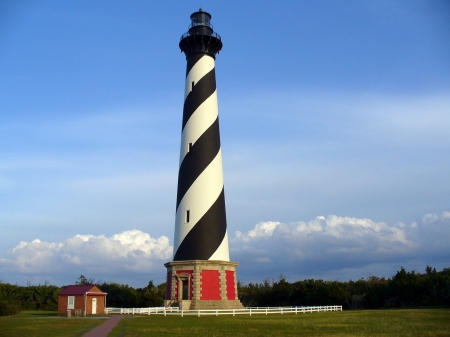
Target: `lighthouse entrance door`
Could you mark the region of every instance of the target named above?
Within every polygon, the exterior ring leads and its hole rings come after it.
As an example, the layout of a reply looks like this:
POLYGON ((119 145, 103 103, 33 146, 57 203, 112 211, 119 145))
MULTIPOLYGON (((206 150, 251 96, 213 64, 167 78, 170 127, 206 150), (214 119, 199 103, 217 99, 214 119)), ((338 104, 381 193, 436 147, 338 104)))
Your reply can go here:
POLYGON ((179 301, 184 301, 189 300, 191 299, 191 295, 190 293, 191 287, 190 274, 185 273, 181 273, 173 276, 176 278, 176 282, 177 292, 176 299, 179 301))
POLYGON ((189 300, 189 284, 188 280, 183 280, 182 283, 182 300, 189 300))

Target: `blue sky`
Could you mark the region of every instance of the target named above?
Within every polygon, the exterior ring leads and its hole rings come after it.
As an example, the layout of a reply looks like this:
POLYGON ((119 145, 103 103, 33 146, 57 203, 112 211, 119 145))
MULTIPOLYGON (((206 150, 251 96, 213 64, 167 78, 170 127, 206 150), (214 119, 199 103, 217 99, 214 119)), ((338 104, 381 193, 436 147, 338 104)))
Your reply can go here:
POLYGON ((216 68, 231 259, 240 262, 237 277, 246 283, 284 274, 292 281, 306 278, 343 279, 391 275, 402 266, 420 271, 428 264, 438 268, 449 267, 450 205, 450 49, 450 4, 446 1, 239 1, 165 2, 135 1, 3 1, 0 5, 0 228, 0 281, 66 284, 75 281, 79 275, 142 287, 150 279, 163 283, 165 272, 163 264, 171 259, 174 227, 178 160, 184 87, 185 58, 178 48, 179 37, 188 29, 190 14, 201 7, 212 14, 212 23, 225 44, 216 61, 216 68))

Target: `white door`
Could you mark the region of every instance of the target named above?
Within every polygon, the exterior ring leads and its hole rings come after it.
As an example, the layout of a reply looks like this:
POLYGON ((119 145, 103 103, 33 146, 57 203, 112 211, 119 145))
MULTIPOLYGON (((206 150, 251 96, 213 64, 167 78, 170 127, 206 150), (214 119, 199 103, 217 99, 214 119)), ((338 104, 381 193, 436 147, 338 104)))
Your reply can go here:
POLYGON ((92 314, 96 314, 97 310, 97 298, 92 298, 92 314))

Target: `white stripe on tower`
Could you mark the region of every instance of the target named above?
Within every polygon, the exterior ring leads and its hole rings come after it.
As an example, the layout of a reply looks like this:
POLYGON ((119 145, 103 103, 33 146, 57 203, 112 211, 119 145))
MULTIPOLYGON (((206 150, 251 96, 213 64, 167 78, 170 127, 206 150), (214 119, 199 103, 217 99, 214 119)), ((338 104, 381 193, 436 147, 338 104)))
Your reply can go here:
POLYGON ((204 101, 202 105, 197 108, 194 114, 190 117, 183 130, 181 140, 180 159, 179 164, 181 165, 182 162, 189 150, 189 143, 194 144, 201 135, 215 122, 218 117, 217 102, 217 95, 216 90, 211 96, 204 101), (183 147, 183 144, 187 146, 183 147))
POLYGON ((210 58, 205 58, 202 62, 198 62, 195 64, 193 66, 189 71, 189 72, 186 77, 185 86, 185 94, 184 99, 186 99, 188 95, 192 90, 192 82, 194 82, 194 86, 206 73, 208 73, 215 68, 215 63, 213 57, 208 57, 210 58))
POLYGON ((200 11, 191 15, 192 23, 188 33, 182 36, 180 43, 180 48, 186 55, 187 62, 180 155, 174 247, 174 261, 197 260, 218 260, 229 261, 228 238, 226 220, 223 176, 218 113, 218 108, 215 75, 215 56, 223 46, 220 37, 213 31, 209 21, 211 17, 208 13, 200 11))

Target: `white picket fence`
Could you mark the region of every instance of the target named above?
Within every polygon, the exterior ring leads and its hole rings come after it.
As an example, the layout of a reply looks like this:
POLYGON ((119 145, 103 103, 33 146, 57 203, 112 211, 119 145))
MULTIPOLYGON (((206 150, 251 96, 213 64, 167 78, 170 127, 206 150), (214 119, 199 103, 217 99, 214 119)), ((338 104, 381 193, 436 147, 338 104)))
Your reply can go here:
POLYGON ((248 315, 263 314, 267 315, 269 314, 308 313, 334 311, 342 311, 342 306, 332 305, 334 306, 328 306, 290 307, 250 307, 242 309, 215 309, 209 310, 205 309, 199 310, 180 310, 176 307, 159 307, 137 308, 119 308, 109 307, 105 309, 105 314, 120 314, 143 315, 162 315, 166 316, 170 315, 185 316, 204 316, 211 315, 215 316, 224 315, 248 315))

